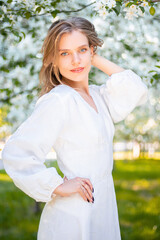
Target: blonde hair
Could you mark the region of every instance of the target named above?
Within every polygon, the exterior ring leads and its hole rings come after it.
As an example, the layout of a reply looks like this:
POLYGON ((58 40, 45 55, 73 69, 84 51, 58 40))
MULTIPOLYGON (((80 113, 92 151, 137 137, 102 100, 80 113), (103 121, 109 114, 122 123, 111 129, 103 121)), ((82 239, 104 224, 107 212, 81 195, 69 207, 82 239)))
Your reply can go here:
POLYGON ((61 79, 62 81, 62 76, 59 71, 58 67, 56 66, 56 62, 58 51, 58 45, 62 35, 65 33, 70 33, 75 30, 77 30, 84 34, 87 38, 89 43, 89 48, 92 44, 95 53, 97 49, 97 46, 102 46, 103 44, 103 40, 99 39, 94 26, 91 22, 84 18, 80 17, 71 17, 66 19, 61 19, 54 22, 53 23, 50 27, 47 35, 42 46, 41 52, 43 55, 43 62, 42 67, 40 71, 39 78, 40 81, 39 86, 41 89, 40 94, 39 92, 39 97, 50 91, 51 89, 60 84, 62 84, 61 79))

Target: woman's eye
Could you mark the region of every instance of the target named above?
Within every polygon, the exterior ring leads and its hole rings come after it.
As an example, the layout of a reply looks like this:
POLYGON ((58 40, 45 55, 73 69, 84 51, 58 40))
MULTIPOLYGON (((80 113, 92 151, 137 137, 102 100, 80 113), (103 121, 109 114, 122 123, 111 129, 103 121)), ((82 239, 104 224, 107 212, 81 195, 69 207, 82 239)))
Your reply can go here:
POLYGON ((83 52, 87 51, 87 48, 83 48, 82 47, 81 52, 83 52))
POLYGON ((82 48, 81 51, 83 52, 84 52, 88 49, 85 48, 82 48), (83 50, 84 50, 85 51, 83 51, 83 50))
POLYGON ((69 53, 66 52, 61 53, 62 56, 65 56, 69 53))

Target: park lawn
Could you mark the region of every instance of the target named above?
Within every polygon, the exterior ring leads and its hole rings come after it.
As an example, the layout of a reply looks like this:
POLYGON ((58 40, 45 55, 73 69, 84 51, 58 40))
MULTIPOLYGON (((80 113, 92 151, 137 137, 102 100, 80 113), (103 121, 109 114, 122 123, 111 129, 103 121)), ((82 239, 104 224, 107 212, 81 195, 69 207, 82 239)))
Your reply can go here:
MULTIPOLYGON (((122 160, 120 161, 114 161, 113 178, 114 178, 115 186, 121 230, 122 240, 160 240, 160 161, 154 160, 122 160)), ((16 187, 8 176, 4 171, 0 171, 0 240, 36 240, 37 231, 40 217, 40 213, 35 213, 35 201, 26 195, 16 187)), ((39 204, 42 210, 44 203, 39 204)), ((53 166, 57 167, 57 163, 54 162, 53 166)), ((61 176, 63 176, 59 169, 58 170, 61 176)))
POLYGON ((113 174, 115 185, 116 194, 120 221, 120 226, 121 230, 122 240, 160 240, 160 161, 156 160, 134 160, 127 161, 115 161, 114 169, 113 174))

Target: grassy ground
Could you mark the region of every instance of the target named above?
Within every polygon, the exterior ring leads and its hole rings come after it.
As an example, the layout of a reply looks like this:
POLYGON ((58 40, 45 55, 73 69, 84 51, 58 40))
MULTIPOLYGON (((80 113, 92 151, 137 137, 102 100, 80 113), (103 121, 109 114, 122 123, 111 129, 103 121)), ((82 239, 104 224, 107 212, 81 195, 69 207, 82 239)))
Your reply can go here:
MULTIPOLYGON (((125 160, 123 161, 115 161, 114 166, 113 174, 115 185, 119 215, 122 240, 160 240, 160 161, 152 160, 141 160, 129 161, 125 160)), ((0 240, 36 240, 36 237, 40 215, 35 213, 35 201, 27 196, 17 188, 14 185, 11 180, 5 172, 6 171, 0 171, 0 240)), ((44 204, 41 204, 41 210, 44 204)))
POLYGON ((120 224, 122 237, 122 240, 160 240, 160 161, 152 160, 136 160, 134 161, 116 161, 114 171, 113 173, 117 198, 117 202, 119 211, 120 224))

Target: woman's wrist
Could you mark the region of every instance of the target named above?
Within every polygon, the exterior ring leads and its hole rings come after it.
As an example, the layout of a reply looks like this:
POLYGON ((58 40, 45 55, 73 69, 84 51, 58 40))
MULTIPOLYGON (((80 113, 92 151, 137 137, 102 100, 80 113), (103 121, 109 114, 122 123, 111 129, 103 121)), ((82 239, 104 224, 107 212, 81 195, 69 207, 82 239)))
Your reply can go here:
POLYGON ((95 67, 96 67, 102 71, 110 76, 114 73, 116 73, 124 71, 125 69, 112 62, 105 58, 97 54, 94 54, 92 58, 91 64, 95 67))
POLYGON ((96 66, 96 62, 97 64, 99 56, 96 52, 92 57, 91 65, 92 64, 95 68, 96 66))
POLYGON ((58 186, 56 188, 52 193, 52 196, 54 194, 62 196, 61 195, 61 185, 64 183, 61 184, 58 186))

